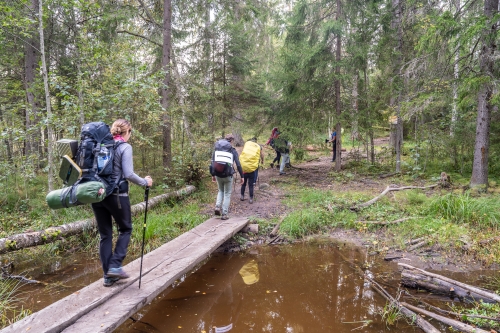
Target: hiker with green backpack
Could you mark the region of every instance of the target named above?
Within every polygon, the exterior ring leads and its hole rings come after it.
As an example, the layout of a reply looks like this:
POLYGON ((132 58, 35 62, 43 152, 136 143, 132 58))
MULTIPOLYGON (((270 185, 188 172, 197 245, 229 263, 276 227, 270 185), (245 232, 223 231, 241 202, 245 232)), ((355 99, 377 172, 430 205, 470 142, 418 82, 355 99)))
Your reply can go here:
POLYGON ((241 187, 241 195, 240 200, 244 202, 244 197, 247 181, 249 185, 249 203, 252 204, 254 196, 254 186, 256 182, 259 163, 262 164, 264 163, 264 155, 262 149, 260 145, 256 143, 256 139, 255 137, 250 140, 246 142, 242 151, 239 157, 240 162, 243 172, 243 177, 244 181, 241 187))
POLYGON ((279 174, 281 175, 285 175, 286 174, 284 170, 285 166, 285 165, 290 164, 290 153, 292 146, 291 141, 290 141, 284 136, 280 134, 282 133, 278 133, 276 138, 274 140, 274 146, 275 150, 281 153, 281 159, 280 170, 279 174))
POLYGON ((132 146, 126 142, 131 138, 132 128, 130 122, 124 119, 119 119, 114 122, 111 128, 111 132, 114 142, 114 148, 112 179, 117 184, 110 195, 106 196, 103 201, 91 204, 97 223, 98 229, 100 236, 100 246, 99 250, 104 276, 104 286, 107 287, 111 286, 120 279, 125 279, 130 276, 122 269, 122 263, 126 255, 132 231, 131 206, 128 194, 129 190, 129 181, 137 185, 145 187, 150 187, 154 180, 149 176, 142 178, 134 173, 133 162, 132 146), (113 223, 112 219, 114 219, 118 227, 119 235, 113 252, 113 223))

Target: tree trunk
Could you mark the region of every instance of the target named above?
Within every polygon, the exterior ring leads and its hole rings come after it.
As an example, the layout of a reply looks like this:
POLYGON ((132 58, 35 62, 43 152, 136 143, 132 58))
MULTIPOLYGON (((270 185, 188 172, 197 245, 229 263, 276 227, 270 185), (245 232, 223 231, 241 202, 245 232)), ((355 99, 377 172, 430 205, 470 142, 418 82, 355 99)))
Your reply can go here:
MULTIPOLYGON (((336 131, 336 152, 335 171, 341 171, 341 154, 342 138, 340 116, 341 118, 341 99, 340 78, 341 72, 340 68, 341 54, 341 35, 339 31, 336 40, 336 65, 335 72, 336 76, 335 83, 335 91, 336 113, 337 118, 336 131)), ((336 17, 336 21, 339 22, 341 13, 341 1, 337 0, 336 4, 337 6, 336 17)))
POLYGON ((396 55, 395 67, 395 71, 394 71, 396 79, 392 86, 398 91, 395 93, 397 97, 395 103, 397 124, 395 126, 395 133, 394 142, 396 157, 396 172, 401 172, 401 153, 403 141, 403 125, 401 115, 401 88, 402 68, 403 60, 402 62, 403 42, 402 19, 402 0, 393 0, 394 17, 393 22, 393 26, 397 31, 397 46, 395 51, 396 55))
POLYGON ((359 105, 358 100, 358 89, 359 75, 357 69, 356 70, 356 74, 355 74, 353 79, 352 104, 353 109, 352 116, 352 122, 351 139, 354 144, 354 141, 359 139, 359 134, 358 117, 359 113, 358 106, 359 105))
MULTIPOLYGON (((51 227, 41 231, 19 234, 0 239, 0 254, 15 251, 26 248, 54 242, 60 238, 72 236, 95 227, 95 221, 94 217, 89 219, 83 220, 55 227, 51 227)), ((176 197, 181 197, 194 192, 196 188, 190 185, 180 190, 160 195, 148 200, 148 209, 152 208, 158 204, 168 199, 176 197)), ((131 207, 132 215, 136 215, 145 211, 145 202, 141 202, 131 207)))
POLYGON ((173 50, 171 52, 173 73, 175 78, 174 83, 175 81, 177 96, 179 103, 180 108, 181 106, 183 128, 185 132, 188 137, 190 143, 190 147, 194 149, 195 143, 193 135, 191 132, 189 122, 186 115, 184 99, 182 87, 181 85, 182 81, 177 65, 175 54, 173 50))
POLYGON ((45 95, 46 105, 47 125, 48 139, 47 137, 48 167, 48 188, 49 192, 54 190, 54 174, 55 166, 54 168, 53 147, 53 143, 55 140, 53 133, 52 122, 52 118, 51 103, 49 86, 48 79, 48 71, 46 62, 45 57, 44 36, 43 25, 43 4, 42 0, 39 0, 39 26, 40 46, 42 65, 42 72, 44 84, 45 95))
POLYGON ((170 169, 172 160, 171 147, 171 119, 169 107, 170 99, 170 75, 171 39, 171 19, 172 15, 171 0, 164 0, 163 17, 163 37, 162 60, 162 70, 165 75, 161 89, 161 105, 163 109, 163 115, 162 119, 163 125, 163 167, 170 169))
POLYGON ((476 129, 476 136, 474 152, 473 168, 470 183, 470 187, 481 186, 487 189, 488 183, 489 134, 490 129, 492 105, 491 100, 493 89, 492 81, 495 76, 494 69, 494 60, 496 45, 495 37, 498 26, 495 20, 495 16, 498 12, 499 0, 485 0, 484 5, 484 14, 489 20, 491 24, 484 24, 491 29, 483 31, 482 40, 482 47, 480 55, 480 72, 482 76, 488 79, 479 90, 478 97, 478 105, 476 129))
MULTIPOLYGON (((32 31, 32 36, 25 42, 24 75, 24 82, 27 104, 25 116, 26 137, 25 141, 26 145, 25 155, 28 156, 34 154, 40 157, 40 129, 35 127, 40 123, 39 118, 40 105, 36 97, 35 92, 36 91, 35 80, 38 63, 38 54, 40 46, 39 39, 36 32, 37 30, 37 24, 34 24, 32 31)), ((29 9, 33 16, 33 22, 36 22, 39 12, 39 0, 32 0, 29 9)), ((39 168, 37 163, 35 168, 39 168)))

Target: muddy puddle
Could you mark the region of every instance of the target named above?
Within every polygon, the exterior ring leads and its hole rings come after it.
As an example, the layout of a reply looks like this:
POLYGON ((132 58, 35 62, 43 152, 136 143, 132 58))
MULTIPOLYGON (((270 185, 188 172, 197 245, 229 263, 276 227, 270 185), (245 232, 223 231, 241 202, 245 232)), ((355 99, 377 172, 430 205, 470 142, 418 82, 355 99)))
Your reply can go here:
MULTIPOLYGON (((400 275, 395 262, 386 262, 379 256, 369 256, 364 249, 347 244, 322 241, 314 243, 257 247, 242 253, 215 253, 205 264, 167 289, 151 303, 130 318, 115 331, 124 333, 141 332, 191 332, 195 333, 250 332, 302 333, 317 332, 347 333, 352 332, 422 332, 401 319, 396 326, 388 327, 382 317, 386 301, 370 288, 369 283, 352 270, 353 263, 370 271, 373 277, 387 289, 391 295, 396 295, 400 279, 400 275)), ((55 261, 47 262, 29 274, 44 284, 22 286, 23 306, 37 311, 101 278, 100 259, 83 254, 77 254, 55 261)), ((494 272, 478 271, 467 274, 433 271, 463 282, 479 285, 481 276, 494 274, 494 272)), ((445 308, 452 300, 423 293, 418 294, 428 303, 445 308)), ((434 323, 443 333, 447 328, 434 323)), ((403 300, 411 301, 407 295, 403 300)))
MULTIPOLYGON (((369 287, 368 283, 354 272, 351 263, 364 264, 392 295, 396 295, 400 277, 396 264, 367 258, 362 249, 354 247, 321 242, 322 243, 256 248, 246 253, 228 254, 215 254, 206 264, 172 288, 168 289, 150 304, 118 328, 115 332, 191 332, 195 333, 250 332, 283 332, 290 333, 323 332, 341 333, 347 332, 422 332, 401 319, 396 326, 387 327, 382 315, 386 301, 369 287)), ((455 274, 454 278, 465 280, 474 279, 478 276, 459 276, 455 274)), ((442 305, 443 299, 437 298, 434 301, 442 305)), ((441 326, 442 333, 446 331, 446 327, 441 326)), ((434 303, 431 297, 426 302, 434 303)))

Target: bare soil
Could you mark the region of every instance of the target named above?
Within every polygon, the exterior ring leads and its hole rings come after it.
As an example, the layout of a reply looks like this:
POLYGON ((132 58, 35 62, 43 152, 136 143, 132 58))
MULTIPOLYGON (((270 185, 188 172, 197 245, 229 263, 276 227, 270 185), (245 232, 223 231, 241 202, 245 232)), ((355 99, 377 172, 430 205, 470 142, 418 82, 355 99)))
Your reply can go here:
MULTIPOLYGON (((286 215, 287 209, 282 203, 285 193, 280 185, 289 182, 298 182, 306 187, 342 192, 348 191, 363 192, 374 197, 382 192, 389 185, 399 181, 390 177, 382 178, 359 175, 350 180, 342 181, 336 181, 332 175, 336 172, 330 155, 326 156, 324 151, 308 151, 309 159, 299 164, 293 164, 291 168, 286 168, 286 175, 280 175, 277 167, 271 168, 270 163, 274 157, 274 151, 266 149, 267 154, 265 164, 259 171, 259 178, 254 191, 254 200, 252 204, 249 203, 249 191, 247 186, 243 202, 240 200, 241 188, 239 174, 234 181, 229 213, 229 217, 247 216, 251 219, 269 219, 286 215)), ((485 268, 473 258, 462 253, 446 253, 437 245, 425 247, 409 252, 392 249, 386 252, 374 253, 383 256, 396 254, 402 257, 393 261, 407 263, 423 269, 440 270, 446 270, 458 272, 465 272, 485 268)), ((390 244, 392 235, 384 228, 380 228, 377 232, 373 233, 360 232, 355 230, 337 229, 331 231, 330 236, 333 239, 355 244, 366 248, 369 253, 374 254, 372 246, 374 239, 379 239, 390 244)), ((357 154, 355 151, 342 152, 342 161, 343 165, 357 154)), ((217 192, 216 183, 212 183, 214 187, 210 188, 214 195, 214 206, 217 192)), ((377 144, 388 144, 388 138, 378 139, 377 144)), ((213 206, 205 209, 206 213, 213 214, 213 206)), ((254 243, 262 243, 269 242, 269 239, 262 239, 254 243)), ((416 183, 411 185, 421 186, 425 184, 416 183)), ((242 148, 237 148, 239 154, 242 148)), ((401 186, 409 184, 396 184, 401 186)))

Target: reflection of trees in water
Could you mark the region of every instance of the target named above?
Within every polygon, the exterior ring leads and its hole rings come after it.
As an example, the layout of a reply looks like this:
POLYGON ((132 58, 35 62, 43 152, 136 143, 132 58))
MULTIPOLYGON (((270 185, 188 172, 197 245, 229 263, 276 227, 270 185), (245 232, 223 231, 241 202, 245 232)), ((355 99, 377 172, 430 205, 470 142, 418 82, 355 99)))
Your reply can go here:
MULTIPOLYGON (((257 327, 263 327, 266 332, 277 331, 286 327, 293 328, 294 332, 300 331, 303 326, 309 331, 313 328, 319 331, 327 332, 332 329, 332 325, 347 321, 351 322, 365 319, 366 309, 369 305, 373 308, 373 293, 368 289, 364 289, 364 280, 354 274, 348 263, 344 263, 342 258, 338 254, 338 248, 330 243, 316 246, 306 245, 283 246, 279 248, 280 255, 276 255, 276 249, 271 249, 272 256, 262 256, 263 260, 259 262, 260 282, 253 286, 247 287, 249 294, 266 295, 262 298, 252 297, 251 300, 245 301, 242 309, 245 314, 247 323, 252 322, 257 327)), ((354 262, 360 262, 362 258, 360 253, 354 250, 348 250, 343 254, 354 262)))
MULTIPOLYGON (((254 256, 247 254, 222 255, 218 254, 169 293, 166 298, 160 300, 146 312, 141 320, 152 324, 161 332, 177 331, 181 326, 184 332, 198 332, 215 333, 215 327, 221 328, 226 327, 227 332, 236 333, 252 331, 259 332, 325 332, 346 333, 358 326, 341 322, 354 322, 380 318, 376 313, 385 304, 381 299, 379 306, 374 302, 372 290, 364 285, 364 280, 358 276, 342 258, 348 258, 351 262, 360 263, 364 261, 361 253, 355 249, 342 249, 342 256, 336 246, 332 244, 298 245, 289 246, 263 247, 258 249, 259 255, 254 256), (247 285, 242 277, 242 267, 253 259, 258 265, 258 281, 247 285)), ((376 323, 370 328, 370 332, 386 332, 384 323, 376 323)), ((247 267, 247 273, 253 271, 247 267)))

